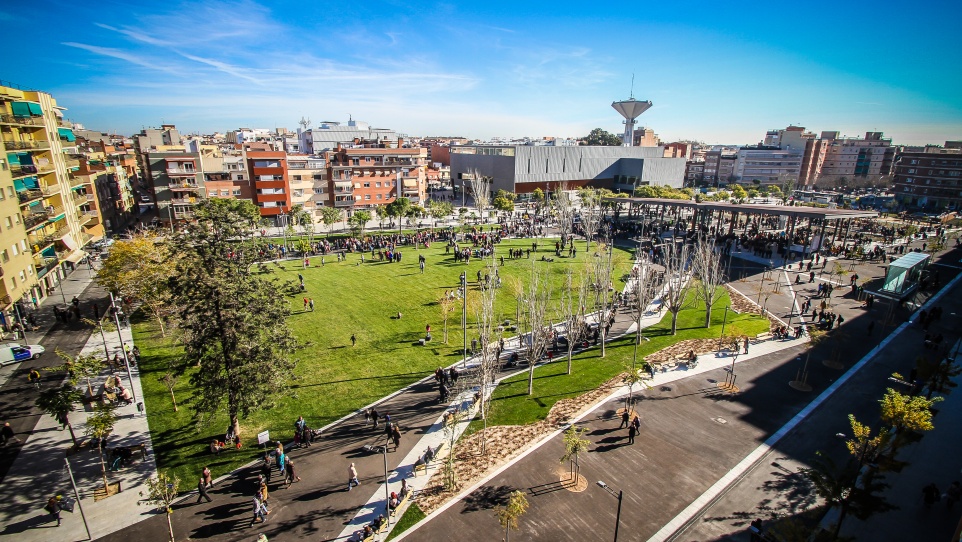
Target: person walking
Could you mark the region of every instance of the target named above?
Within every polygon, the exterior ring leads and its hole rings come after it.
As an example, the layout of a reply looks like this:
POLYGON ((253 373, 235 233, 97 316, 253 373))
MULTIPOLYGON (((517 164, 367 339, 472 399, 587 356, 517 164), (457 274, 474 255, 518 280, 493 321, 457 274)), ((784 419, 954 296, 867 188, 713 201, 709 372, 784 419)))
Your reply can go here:
POLYGON ((15 434, 9 422, 5 422, 2 428, 0 428, 0 445, 5 445, 11 440, 19 444, 21 441, 15 434))
POLYGON ((748 336, 744 336, 744 353, 747 354, 749 353, 750 340, 749 340, 748 336))
POLYGON ((940 493, 937 486, 933 483, 929 484, 922 489, 924 503, 926 507, 930 507, 936 502, 940 501, 940 493))
POLYGON ((350 340, 351 340, 352 346, 353 347, 355 347, 357 342, 356 335, 352 333, 350 340))
POLYGON ((631 423, 631 426, 635 428, 637 433, 640 431, 640 417, 637 415, 635 415, 631 423))
POLYGON ((634 440, 637 433, 637 431, 634 425, 630 425, 628 428, 628 444, 632 445, 634 444, 634 440))
POLYGON ((622 413, 621 418, 621 424, 618 428, 628 428, 630 419, 630 414, 628 408, 625 408, 622 413))
POLYGON ((50 498, 44 508, 49 513, 51 521, 56 519, 58 528, 61 524, 61 518, 60 516, 62 508, 60 502, 62 498, 60 495, 50 498))
POLYGON ((962 486, 958 480, 951 483, 946 491, 946 502, 947 508, 952 508, 956 502, 962 498, 962 486))
POLYGON ((348 470, 349 481, 348 482, 348 492, 355 486, 360 486, 357 473, 354 462, 353 464, 352 462, 348 470))
POLYGON ((268 483, 270 482, 271 478, 272 470, 270 462, 270 457, 267 455, 265 455, 264 460, 260 467, 260 472, 263 479, 268 483))
POLYGON ((212 502, 212 500, 209 496, 207 492, 207 481, 204 476, 200 476, 197 488, 198 490, 198 497, 196 503, 199 504, 203 501, 201 500, 206 498, 207 502, 212 502))
POLYGON ((285 479, 288 489, 292 483, 299 482, 300 478, 295 474, 293 461, 289 457, 285 457, 285 470, 287 474, 285 479))
POLYGON ((396 424, 395 424, 392 429, 391 437, 393 441, 396 452, 398 450, 401 436, 400 432, 396 424))
POLYGON ((309 303, 308 303, 310 311, 313 312, 314 312, 314 308, 315 306, 313 298, 309 298, 309 303))
POLYGON ((373 423, 373 427, 375 430, 378 428, 380 415, 376 409, 372 408, 370 413, 371 419, 373 423))
POLYGON ((32 369, 28 374, 28 382, 33 384, 39 390, 41 386, 41 375, 36 369, 32 369))
POLYGON ((202 472, 202 476, 204 481, 205 487, 213 487, 212 476, 209 466, 205 466, 202 472))
POLYGON ((260 500, 259 495, 255 495, 253 498, 253 513, 254 515, 250 525, 252 528, 257 523, 263 523, 267 521, 267 516, 270 512, 264 502, 260 500))

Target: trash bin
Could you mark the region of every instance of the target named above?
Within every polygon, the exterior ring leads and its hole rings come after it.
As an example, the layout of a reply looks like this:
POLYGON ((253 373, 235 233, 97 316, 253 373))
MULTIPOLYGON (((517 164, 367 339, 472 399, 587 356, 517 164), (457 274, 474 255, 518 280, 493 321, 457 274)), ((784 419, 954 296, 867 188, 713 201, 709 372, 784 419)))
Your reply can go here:
POLYGON ((144 407, 144 403, 142 402, 138 402, 136 406, 138 412, 144 412, 145 408, 144 407))

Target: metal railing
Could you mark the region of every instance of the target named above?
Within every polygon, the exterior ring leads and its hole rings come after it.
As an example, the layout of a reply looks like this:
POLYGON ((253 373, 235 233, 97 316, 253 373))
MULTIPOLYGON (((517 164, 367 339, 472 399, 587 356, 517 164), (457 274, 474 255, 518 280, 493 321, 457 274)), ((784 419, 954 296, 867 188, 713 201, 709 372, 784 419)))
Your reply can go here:
POLYGON ((18 197, 20 204, 25 204, 44 197, 43 192, 39 189, 28 189, 17 192, 18 197))
POLYGON ((0 123, 15 124, 31 126, 43 126, 43 117, 23 117, 6 114, 0 114, 0 123))
POLYGON ((5 147, 9 150, 15 149, 26 150, 36 150, 49 148, 51 142, 42 140, 18 141, 13 141, 5 140, 4 143, 5 147))

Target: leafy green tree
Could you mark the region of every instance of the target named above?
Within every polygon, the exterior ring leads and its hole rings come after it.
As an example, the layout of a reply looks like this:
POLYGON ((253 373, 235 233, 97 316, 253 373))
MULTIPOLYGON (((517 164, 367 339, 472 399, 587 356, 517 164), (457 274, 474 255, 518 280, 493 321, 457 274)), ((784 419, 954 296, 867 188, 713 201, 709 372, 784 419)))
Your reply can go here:
POLYGON ((584 138, 582 140, 586 146, 621 146, 623 143, 619 137, 601 128, 595 128, 584 138))
POLYGON ((236 433, 240 435, 239 418, 271 402, 272 397, 285 392, 294 364, 290 357, 297 344, 286 322, 290 312, 287 300, 278 295, 278 282, 246 272, 258 254, 251 240, 258 213, 252 202, 244 200, 212 199, 200 202, 195 208, 196 223, 190 225, 172 241, 183 255, 172 280, 174 301, 180 309, 185 351, 183 365, 197 365, 199 370, 191 374, 190 381, 197 389, 193 406, 202 421, 209 421, 224 409, 236 433))
POLYGON ((370 212, 365 210, 356 210, 351 216, 348 221, 353 234, 357 237, 362 237, 364 233, 366 224, 370 221, 372 217, 370 212))
POLYGON ((402 219, 406 214, 411 204, 410 199, 405 197, 400 197, 385 206, 385 209, 389 217, 397 218, 399 232, 401 231, 402 219))
POLYGON ((106 289, 119 297, 136 299, 151 314, 160 326, 162 336, 166 336, 166 322, 173 314, 167 278, 172 274, 179 255, 159 238, 146 235, 136 235, 131 239, 115 243, 97 273, 97 282, 106 289))
POLYGON ((729 187, 731 189, 732 197, 739 201, 743 200, 748 197, 748 193, 746 192, 744 188, 737 184, 729 187))
POLYGON ((321 216, 321 220, 328 228, 328 236, 330 236, 333 226, 333 225, 342 220, 343 214, 342 210, 332 207, 325 206, 320 208, 321 216))
POLYGON ((437 221, 454 213, 454 208, 452 202, 432 200, 428 206, 428 213, 434 220, 434 225, 436 226, 437 221))
POLYGON ((505 529, 505 542, 509 542, 509 530, 519 530, 519 520, 526 512, 529 506, 528 502, 523 491, 517 490, 510 494, 507 505, 503 507, 499 505, 494 509, 499 522, 505 529))
POLYGON ((69 420, 68 414, 76 409, 76 404, 82 400, 82 396, 80 392, 71 385, 64 385, 63 387, 57 388, 49 388, 42 391, 36 401, 37 407, 54 418, 59 422, 64 422, 69 431, 74 447, 78 446, 74 430, 69 420))
MULTIPOLYGON (((943 399, 942 397, 928 398, 903 394, 889 387, 880 401, 882 421, 893 428, 895 435, 891 448, 891 452, 893 456, 898 448, 905 443, 906 431, 931 431, 934 427, 932 420, 932 406, 943 399)), ((895 377, 900 378, 896 373, 895 377)))
POLYGON ((514 199, 506 196, 500 195, 496 195, 493 201, 493 205, 496 210, 504 212, 509 213, 513 211, 515 207, 514 199))
MULTIPOLYGON (((101 443, 112 433, 117 419, 114 411, 115 405, 111 403, 96 402, 95 413, 87 418, 85 434, 96 439, 101 443)), ((105 493, 109 493, 107 477, 107 468, 104 459, 103 446, 98 444, 98 455, 100 460, 105 493)))
POLYGON ((565 448, 565 453, 560 459, 561 463, 569 462, 569 476, 576 484, 580 475, 580 470, 579 457, 581 453, 587 452, 591 444, 590 440, 583 437, 587 432, 587 428, 572 425, 563 433, 563 437, 565 448))
POLYGON ((68 376, 68 381, 71 385, 75 386, 79 385, 81 381, 85 382, 90 396, 94 395, 92 388, 91 378, 98 376, 103 369, 105 364, 104 359, 98 355, 92 354, 79 354, 76 356, 71 356, 58 349, 54 353, 64 362, 60 365, 52 367, 45 370, 58 371, 66 371, 68 376))
POLYGON ((657 191, 654 186, 648 185, 639 186, 634 189, 633 196, 640 198, 658 198, 659 196, 657 191))
POLYGON ((162 471, 158 471, 156 478, 149 478, 145 483, 147 491, 146 494, 142 491, 138 494, 143 498, 138 502, 138 505, 145 503, 154 506, 158 509, 162 509, 165 513, 169 530, 170 542, 175 542, 175 538, 172 526, 171 517, 173 513, 172 504, 177 498, 180 481, 178 477, 170 475, 162 471))

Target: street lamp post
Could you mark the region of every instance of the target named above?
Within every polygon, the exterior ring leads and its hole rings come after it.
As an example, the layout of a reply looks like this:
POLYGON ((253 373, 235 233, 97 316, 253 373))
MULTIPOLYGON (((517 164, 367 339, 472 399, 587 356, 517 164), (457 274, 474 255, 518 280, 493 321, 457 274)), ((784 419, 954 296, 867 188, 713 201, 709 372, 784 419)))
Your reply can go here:
POLYGON ((130 361, 123 340, 119 318, 120 309, 116 305, 116 300, 112 292, 110 292, 111 306, 114 310, 112 311, 120 342, 120 348, 123 355, 130 385, 130 389, 134 403, 137 403, 137 397, 130 367, 130 361))
POLYGON ((466 272, 462 272, 460 276, 460 280, 462 292, 462 321, 463 345, 462 370, 466 368, 467 348, 466 321, 466 309, 467 297, 466 276, 466 272))
POLYGON ((385 516, 388 528, 388 532, 390 532, 390 519, 391 515, 389 487, 388 480, 387 455, 387 440, 381 450, 383 458, 384 475, 385 497, 385 516))
POLYGON ((618 505, 616 517, 616 522, 614 534, 614 542, 617 542, 620 522, 620 516, 622 507, 623 495, 623 491, 619 489, 616 496, 614 489, 610 488, 604 481, 598 481, 597 485, 602 488, 610 494, 618 499, 618 505))

